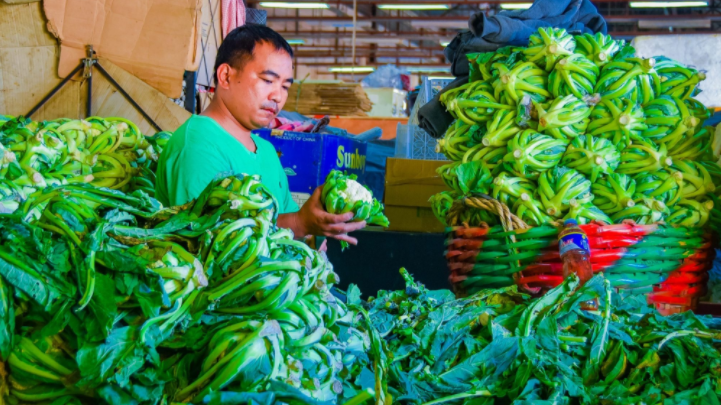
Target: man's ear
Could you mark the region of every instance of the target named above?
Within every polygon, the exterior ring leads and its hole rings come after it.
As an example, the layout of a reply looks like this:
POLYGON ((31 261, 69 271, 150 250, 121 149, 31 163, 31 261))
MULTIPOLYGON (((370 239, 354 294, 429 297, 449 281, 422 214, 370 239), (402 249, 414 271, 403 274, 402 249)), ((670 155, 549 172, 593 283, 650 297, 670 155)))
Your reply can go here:
POLYGON ((230 80, 231 73, 233 68, 227 63, 222 63, 218 68, 216 72, 218 80, 217 79, 216 87, 220 87, 225 89, 229 88, 230 80))

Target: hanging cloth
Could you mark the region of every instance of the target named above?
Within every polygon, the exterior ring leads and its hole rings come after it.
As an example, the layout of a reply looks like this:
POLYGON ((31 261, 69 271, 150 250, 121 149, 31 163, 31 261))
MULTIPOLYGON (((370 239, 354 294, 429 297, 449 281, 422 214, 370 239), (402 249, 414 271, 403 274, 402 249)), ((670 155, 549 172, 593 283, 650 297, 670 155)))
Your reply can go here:
POLYGON ((243 0, 221 0, 221 16, 222 34, 224 38, 235 28, 245 25, 246 17, 246 9, 243 0))

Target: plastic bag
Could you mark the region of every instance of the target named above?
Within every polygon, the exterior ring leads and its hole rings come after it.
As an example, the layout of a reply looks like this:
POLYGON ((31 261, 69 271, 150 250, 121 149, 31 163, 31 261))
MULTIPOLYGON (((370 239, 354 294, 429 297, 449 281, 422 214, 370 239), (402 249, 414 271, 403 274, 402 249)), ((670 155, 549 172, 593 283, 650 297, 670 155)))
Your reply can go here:
POLYGON ((405 89, 403 77, 401 76, 407 76, 407 71, 400 69, 394 65, 388 65, 382 66, 362 80, 361 84, 363 87, 374 88, 395 88, 401 90, 405 89))

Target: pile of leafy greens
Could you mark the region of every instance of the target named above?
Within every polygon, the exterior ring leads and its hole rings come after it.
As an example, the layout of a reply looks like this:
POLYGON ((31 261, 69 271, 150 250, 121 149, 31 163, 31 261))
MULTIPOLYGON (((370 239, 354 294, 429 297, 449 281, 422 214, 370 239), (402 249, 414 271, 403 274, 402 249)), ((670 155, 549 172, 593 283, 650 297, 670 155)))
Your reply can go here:
POLYGON ((456 404, 719 404, 721 368, 719 321, 709 317, 699 317, 690 312, 664 317, 650 307, 616 295, 603 275, 598 275, 578 289, 578 279, 569 279, 539 299, 533 299, 511 287, 494 290, 483 290, 468 298, 456 299, 447 291, 429 291, 408 277, 405 291, 383 292, 369 302, 369 312, 374 326, 384 339, 388 358, 388 385, 394 400, 407 403, 456 404), (599 300, 599 311, 581 310, 581 303, 593 299, 599 300))
POLYGON ((364 301, 354 285, 344 294, 332 288, 339 280, 325 256, 294 239, 290 231, 276 227, 278 204, 256 176, 236 175, 214 181, 195 202, 166 210, 141 190, 129 194, 81 183, 52 187, 33 193, 13 214, 0 215, 0 404, 62 405, 279 404, 536 404, 719 404, 721 368, 718 322, 688 313, 665 318, 647 307, 617 298, 605 277, 598 275, 580 288, 573 278, 536 300, 512 288, 483 290, 467 298, 456 299, 450 291, 429 291, 402 268, 407 287, 364 301), (581 302, 598 299, 599 311, 582 311, 581 302))

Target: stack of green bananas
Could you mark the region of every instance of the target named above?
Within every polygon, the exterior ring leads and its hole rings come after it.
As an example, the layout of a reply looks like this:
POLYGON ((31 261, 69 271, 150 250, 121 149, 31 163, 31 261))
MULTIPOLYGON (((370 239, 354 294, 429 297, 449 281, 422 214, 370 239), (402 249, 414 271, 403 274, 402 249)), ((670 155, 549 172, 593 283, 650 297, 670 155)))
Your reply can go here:
POLYGON ((21 117, 3 121, 0 128, 0 180, 10 180, 14 185, 26 189, 21 193, 15 192, 11 197, 5 190, 0 197, 4 202, 0 203, 7 212, 12 205, 11 200, 21 201, 28 192, 54 185, 77 183, 89 183, 95 186, 128 191, 139 189, 149 192, 154 189, 154 173, 158 155, 134 123, 123 118, 110 118, 90 117, 84 120, 59 119, 50 121, 37 122, 21 117), (136 181, 132 179, 141 172, 145 175, 136 181))
POLYGON ((457 120, 437 147, 453 162, 439 169, 439 174, 453 192, 434 199, 436 215, 443 216, 454 200, 476 193, 488 194, 506 204, 517 215, 533 226, 574 217, 581 223, 593 221, 610 223, 628 220, 647 223, 669 220, 684 226, 703 226, 709 219, 721 218, 711 200, 721 191, 716 191, 715 181, 721 182, 720 156, 713 149, 721 150, 716 131, 704 125, 711 112, 695 99, 706 74, 665 57, 641 58, 632 47, 603 34, 572 36, 560 29, 542 28, 532 36, 526 48, 505 47, 495 52, 469 55, 473 76, 468 84, 444 94, 441 101, 457 120))

